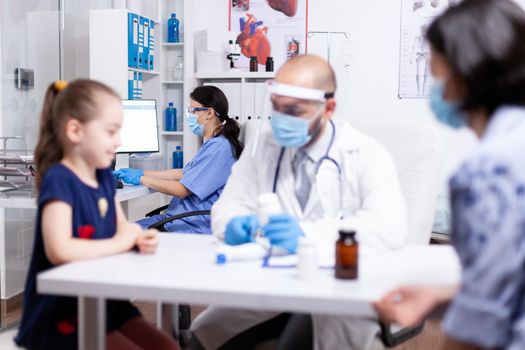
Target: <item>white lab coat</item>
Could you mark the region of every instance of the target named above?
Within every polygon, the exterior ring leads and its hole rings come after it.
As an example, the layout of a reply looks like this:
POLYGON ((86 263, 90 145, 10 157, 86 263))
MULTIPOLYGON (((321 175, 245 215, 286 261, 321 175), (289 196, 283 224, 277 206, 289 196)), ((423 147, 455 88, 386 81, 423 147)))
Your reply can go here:
MULTIPOLYGON (((356 229, 361 253, 382 252, 399 248, 405 244, 408 236, 405 204, 393 159, 381 144, 344 122, 336 122, 336 135, 329 156, 336 160, 343 172, 342 187, 335 179, 323 179, 322 194, 324 200, 329 202, 331 194, 342 190, 344 220, 325 218, 315 179, 312 184, 310 195, 303 213, 295 196, 292 160, 296 150, 287 148, 283 157, 276 191, 284 211, 297 219, 305 235, 315 240, 320 255, 334 254, 334 244, 338 237, 338 230, 342 224, 356 229)), ((232 173, 219 199, 212 208, 212 231, 218 238, 223 238, 226 225, 235 216, 256 214, 258 194, 272 192, 275 173, 281 148, 269 131, 263 133, 255 155, 252 157, 252 145, 248 142, 242 155, 232 169, 232 173)), ((234 310, 210 307, 194 321, 192 329, 206 349, 215 349, 236 334, 273 317, 279 313, 244 310, 234 310)), ((340 328, 352 333, 358 329, 362 340, 356 349, 370 344, 377 331, 376 322, 329 316, 313 316, 316 349, 334 349, 349 345, 347 339, 330 333, 318 320, 328 323, 328 319, 341 324, 340 328), (363 336, 365 328, 369 330, 368 336, 363 336)), ((328 124, 324 134, 332 132, 328 124)))

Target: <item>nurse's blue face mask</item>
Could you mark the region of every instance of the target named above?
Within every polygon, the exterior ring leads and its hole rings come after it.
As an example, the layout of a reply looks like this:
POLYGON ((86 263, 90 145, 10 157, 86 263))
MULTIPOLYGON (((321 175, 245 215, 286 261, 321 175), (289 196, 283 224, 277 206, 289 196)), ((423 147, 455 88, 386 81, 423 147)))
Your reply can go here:
POLYGON ((444 99, 445 82, 441 80, 437 80, 432 86, 430 94, 430 107, 438 121, 455 129, 462 127, 466 125, 466 118, 462 111, 461 111, 457 102, 450 102, 444 99))
POLYGON ((189 127, 195 135, 200 136, 204 135, 203 134, 203 124, 199 124, 198 120, 198 116, 194 112, 208 110, 208 108, 202 107, 189 107, 187 111, 186 121, 189 127))
POLYGON ((318 120, 318 117, 322 111, 322 109, 311 118, 307 119, 287 114, 274 110, 273 109, 271 120, 272 133, 278 144, 284 147, 291 147, 298 148, 303 146, 311 140, 313 134, 317 133, 318 130, 313 131, 310 135, 309 131, 310 125, 318 120))

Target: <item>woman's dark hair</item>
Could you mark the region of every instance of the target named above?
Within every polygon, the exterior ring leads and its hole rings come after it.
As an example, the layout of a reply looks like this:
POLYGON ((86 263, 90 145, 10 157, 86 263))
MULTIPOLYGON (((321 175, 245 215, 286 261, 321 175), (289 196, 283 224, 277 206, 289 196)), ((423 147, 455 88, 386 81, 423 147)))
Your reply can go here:
POLYGON ((214 131, 214 137, 222 135, 230 142, 235 158, 239 158, 243 148, 242 144, 238 139, 240 131, 240 127, 236 121, 228 116, 229 104, 225 95, 218 87, 208 85, 206 86, 200 86, 194 89, 190 96, 190 98, 206 107, 214 109, 219 120, 223 123, 218 129, 214 131))
POLYGON ((78 79, 68 84, 63 81, 58 81, 49 85, 46 92, 40 119, 39 136, 38 142, 34 154, 34 160, 37 172, 35 180, 37 191, 39 191, 44 176, 48 169, 54 164, 60 161, 64 156, 64 151, 67 146, 65 139, 65 125, 71 119, 76 119, 82 123, 86 123, 95 119, 106 100, 99 98, 102 96, 109 96, 114 98, 120 102, 120 97, 116 92, 106 85, 96 81, 84 79, 78 79))
POLYGON ((450 8, 435 20, 428 29, 426 36, 433 50, 444 57, 452 71, 453 75, 464 83, 466 88, 466 94, 461 108, 465 111, 485 110, 490 115, 499 107, 503 105, 525 105, 525 13, 519 5, 509 0, 465 0, 456 6, 450 8))

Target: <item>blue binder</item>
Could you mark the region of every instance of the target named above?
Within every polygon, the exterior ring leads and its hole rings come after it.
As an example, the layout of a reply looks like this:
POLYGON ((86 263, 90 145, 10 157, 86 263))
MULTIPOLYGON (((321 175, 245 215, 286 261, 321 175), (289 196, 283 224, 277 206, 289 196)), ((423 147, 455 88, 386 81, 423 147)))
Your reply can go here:
POLYGON ((138 15, 132 13, 128 13, 128 66, 131 67, 138 68, 138 35, 139 19, 138 15))
POLYGON ((143 95, 142 91, 143 91, 142 87, 143 83, 143 73, 139 72, 138 71, 137 88, 137 99, 142 99, 143 95))
POLYGON ((139 17, 138 22, 138 63, 137 68, 142 68, 143 64, 144 57, 144 27, 142 22, 139 17))
POLYGON ((149 68, 150 70, 154 70, 154 55, 155 35, 155 24, 153 20, 150 21, 149 36, 149 68))
POLYGON ((134 100, 134 72, 132 71, 128 71, 128 99, 132 100, 133 98, 134 100))
POLYGON ((139 20, 139 68, 144 69, 149 69, 149 32, 150 21, 149 19, 141 16, 139 20))
POLYGON ((133 98, 131 99, 138 99, 139 91, 138 93, 139 87, 139 77, 138 72, 133 72, 134 77, 133 78, 133 98))

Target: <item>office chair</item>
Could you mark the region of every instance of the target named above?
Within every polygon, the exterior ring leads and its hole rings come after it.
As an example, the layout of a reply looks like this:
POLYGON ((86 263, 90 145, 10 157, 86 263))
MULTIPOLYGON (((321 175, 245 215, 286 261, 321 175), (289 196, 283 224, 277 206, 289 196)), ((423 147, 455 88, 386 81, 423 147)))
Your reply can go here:
MULTIPOLYGON (((148 229, 156 229, 162 232, 166 232, 164 225, 167 223, 180 219, 192 216, 202 216, 211 214, 211 210, 199 210, 195 211, 190 211, 170 216, 153 224, 148 227, 148 229)), ((149 212, 144 215, 147 217, 151 217, 159 214, 168 208, 168 205, 164 205, 149 212)))
MULTIPOLYGON (((188 346, 189 338, 189 329, 191 325, 191 307, 187 304, 179 304, 177 308, 177 314, 172 316, 177 318, 178 320, 176 328, 171 330, 175 339, 177 339, 182 347, 188 346)), ((181 213, 168 217, 149 226, 148 229, 156 229, 162 232, 166 232, 165 224, 176 220, 192 216, 207 215, 211 214, 211 210, 198 210, 196 211, 192 211, 181 213)), ((159 214, 168 208, 168 205, 164 205, 145 214, 146 217, 151 217, 159 214)))

